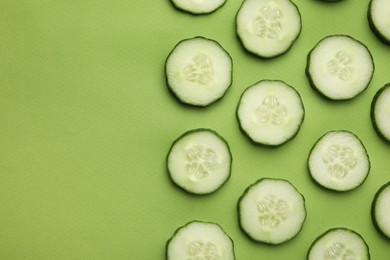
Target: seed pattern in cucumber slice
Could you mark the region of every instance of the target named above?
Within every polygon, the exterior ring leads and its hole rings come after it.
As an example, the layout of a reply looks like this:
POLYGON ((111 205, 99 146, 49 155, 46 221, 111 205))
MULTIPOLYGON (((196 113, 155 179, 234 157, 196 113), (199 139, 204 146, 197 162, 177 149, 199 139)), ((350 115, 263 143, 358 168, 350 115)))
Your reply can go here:
POLYGON ((368 11, 368 15, 367 15, 370 28, 380 40, 386 44, 390 44, 390 1, 386 0, 371 0, 369 4, 368 11))
POLYGON ((377 91, 375 95, 371 104, 371 120, 373 124, 374 128, 380 137, 381 137, 388 142, 390 142, 390 82, 377 91))
POLYGON ((372 203, 371 211, 371 215, 374 225, 378 231, 381 234, 388 239, 390 239, 390 202, 390 181, 381 187, 377 192, 372 203))
POLYGON ((326 37, 319 41, 315 47, 309 52, 307 60, 306 73, 312 87, 325 97, 332 100, 345 100, 353 98, 365 90, 371 81, 375 68, 372 55, 368 49, 364 44, 348 35, 332 35, 326 37))
POLYGON ((171 1, 177 9, 193 14, 208 14, 213 12, 217 10, 225 4, 226 0, 171 0, 171 1))
POLYGON ((246 135, 255 143, 271 146, 279 146, 292 139, 298 132, 304 120, 304 107, 300 95, 294 88, 279 80, 263 80, 245 89, 240 99, 237 110, 237 117, 241 128, 246 135))
POLYGON ((246 50, 262 58, 272 58, 283 54, 289 50, 301 32, 301 16, 297 6, 291 0, 244 0, 236 16, 236 31, 239 39, 246 50))
POLYGON ((248 187, 238 201, 238 211, 239 223, 242 231, 248 235, 251 239, 268 244, 281 244, 293 238, 298 235, 302 228, 306 218, 305 200, 302 194, 288 181, 281 179, 262 178, 248 187))
POLYGON ((216 132, 210 129, 195 129, 186 132, 173 142, 172 146, 168 154, 167 161, 167 166, 170 178, 175 184, 190 193, 197 194, 208 194, 213 192, 220 188, 229 178, 231 173, 231 168, 232 158, 228 144, 225 139, 216 132))
POLYGON ((235 258, 233 241, 220 225, 211 222, 193 221, 177 229, 171 238, 167 241, 166 248, 166 259, 170 260, 234 260, 235 258))
POLYGON ((370 255, 369 248, 362 236, 355 231, 347 228, 332 228, 319 236, 315 239, 310 248, 307 255, 307 260, 370 260, 370 255))
POLYGON ((370 162, 368 154, 363 144, 357 136, 348 131, 341 130, 339 131, 331 131, 322 136, 313 147, 308 158, 308 166, 311 177, 320 185, 328 189, 338 191, 347 191, 355 189, 364 183, 369 173, 370 167, 370 162))
POLYGON ((183 40, 176 45, 169 55, 166 62, 165 69, 168 87, 178 100, 183 103, 195 106, 206 106, 223 97, 225 93, 231 85, 232 81, 232 60, 230 56, 222 46, 217 42, 213 40, 198 36, 198 37, 183 40))

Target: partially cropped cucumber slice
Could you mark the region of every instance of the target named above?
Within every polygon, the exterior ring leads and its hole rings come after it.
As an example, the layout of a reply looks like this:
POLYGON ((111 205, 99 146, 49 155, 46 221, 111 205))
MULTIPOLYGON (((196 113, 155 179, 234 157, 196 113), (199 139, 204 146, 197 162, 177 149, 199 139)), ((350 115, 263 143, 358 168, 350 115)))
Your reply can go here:
POLYGON ((227 1, 225 0, 171 0, 175 7, 183 11, 194 14, 208 14, 213 12, 220 8, 227 1))
POLYGON ((334 100, 344 100, 353 98, 365 90, 368 86, 372 78, 374 71, 374 65, 373 58, 369 50, 364 44, 350 36, 344 35, 332 35, 324 38, 308 53, 306 72, 312 87, 325 97, 334 100))
POLYGON ((369 248, 362 236, 356 232, 350 229, 344 228, 334 228, 327 231, 315 239, 308 252, 307 260, 319 260, 340 259, 369 260, 370 258, 369 248))
POLYGON ((273 146, 277 146, 282 144, 293 138, 298 132, 304 120, 304 107, 299 94, 294 88, 279 80, 263 80, 247 88, 242 95, 237 110, 237 116, 241 128, 249 137, 253 142, 265 145, 273 146))
POLYGON ((166 250, 166 260, 198 260, 202 259, 219 260, 234 260, 235 258, 233 241, 223 229, 217 224, 209 222, 193 221, 177 229, 172 237, 167 241, 166 250))
POLYGON ((194 37, 196 38, 186 39, 178 43, 171 52, 168 57, 166 62, 165 69, 168 87, 181 102, 191 105, 198 106, 206 106, 223 97, 223 96, 232 83, 232 60, 230 56, 222 46, 216 41, 202 37, 194 37))
POLYGON ((363 184, 369 173, 370 167, 370 162, 368 154, 363 144, 357 136, 348 131, 330 131, 320 138, 313 147, 310 153, 308 161, 308 165, 311 176, 318 184, 328 189, 338 191, 347 191, 355 189, 363 184))
POLYGON ((288 51, 298 37, 301 31, 301 16, 297 6, 291 0, 244 0, 236 16, 236 27, 237 35, 246 50, 254 54, 264 58, 270 58, 278 56, 288 51))
POLYGON ((268 244, 281 244, 295 237, 301 230, 305 221, 306 217, 305 201, 303 195, 288 181, 281 179, 277 179, 263 178, 248 187, 238 201, 238 209, 239 223, 241 228, 251 239, 268 244))
POLYGON ((372 220, 377 230, 383 235, 390 240, 390 220, 389 216, 390 208, 390 182, 388 182, 379 189, 376 194, 373 201, 371 211, 372 220))
POLYGON ((376 93, 371 104, 371 118, 374 128, 379 135, 386 141, 390 142, 390 82, 380 89, 376 93))
POLYGON ((377 37, 385 43, 390 45, 390 1, 386 0, 371 0, 369 5, 368 12, 368 19, 370 27, 377 37))
POLYGON ((167 166, 169 174, 173 182, 178 186, 190 193, 199 194, 206 194, 214 192, 222 186, 230 177, 232 158, 228 144, 223 137, 213 130, 207 129, 195 129, 186 132, 174 141, 168 155, 167 162, 167 166))

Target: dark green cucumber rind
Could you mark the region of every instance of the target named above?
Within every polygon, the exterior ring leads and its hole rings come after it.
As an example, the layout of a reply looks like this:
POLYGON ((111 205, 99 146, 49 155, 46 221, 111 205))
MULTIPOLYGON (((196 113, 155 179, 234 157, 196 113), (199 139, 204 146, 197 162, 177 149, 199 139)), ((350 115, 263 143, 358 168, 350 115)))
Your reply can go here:
POLYGON ((328 230, 316 238, 312 243, 308 251, 307 256, 307 260, 311 260, 309 259, 309 255, 312 249, 316 243, 320 240, 326 235, 331 232, 337 230, 342 230, 347 231, 353 233, 357 235, 361 238, 365 245, 367 249, 367 256, 369 260, 370 258, 369 246, 364 239, 360 234, 355 231, 348 228, 342 227, 335 227, 337 228, 332 228, 328 230))
POLYGON ((241 44, 241 45, 246 52, 257 57, 259 57, 265 59, 270 59, 279 57, 288 52, 292 47, 299 37, 301 33, 302 29, 302 16, 298 7, 294 2, 290 1, 296 8, 300 17, 300 28, 299 32, 296 37, 296 38, 292 40, 290 46, 286 49, 283 51, 272 56, 263 56, 259 54, 254 51, 251 51, 245 44, 243 40, 240 36, 238 32, 237 18, 238 14, 242 7, 245 1, 246 0, 243 0, 239 9, 235 17, 235 25, 236 35, 241 44))
POLYGON ((388 88, 390 88, 390 83, 387 83, 387 84, 380 88, 374 96, 374 97, 371 103, 371 111, 370 115, 373 126, 373 127, 379 136, 384 140, 390 143, 390 139, 387 139, 386 137, 377 124, 375 115, 376 113, 376 103, 381 94, 388 88))
POLYGON ((305 107, 304 107, 302 99, 299 93, 295 88, 290 85, 286 84, 284 81, 280 80, 268 80, 264 79, 266 80, 261 80, 253 84, 245 89, 241 95, 239 102, 236 109, 236 117, 239 124, 239 127, 242 133, 244 133, 251 142, 256 145, 261 145, 269 147, 279 147, 293 139, 297 136, 304 121, 305 117, 305 107), (303 109, 303 114, 301 122, 294 135, 293 135, 288 139, 281 143, 276 145, 268 143, 263 143, 254 141, 250 136, 248 132, 245 131, 241 125, 240 119, 238 114, 238 110, 241 102, 241 100, 246 91, 253 86, 263 81, 276 82, 281 82, 292 88, 298 95, 301 101, 302 111, 303 109))
POLYGON ((224 2, 219 6, 215 9, 209 12, 202 12, 198 13, 194 12, 191 11, 180 7, 176 5, 173 1, 174 0, 170 0, 170 1, 174 7, 174 8, 178 10, 195 16, 199 16, 211 14, 215 12, 225 5, 226 1, 224 2))
POLYGON ((230 179, 231 175, 231 171, 232 167, 233 159, 229 144, 228 143, 219 133, 211 129, 205 128, 198 128, 196 129, 188 130, 177 138, 172 144, 167 155, 166 160, 166 165, 168 174, 170 179, 173 184, 186 192, 190 194, 199 195, 206 195, 211 194, 217 191, 230 179), (174 181, 169 170, 168 159, 169 159, 169 155, 174 145, 184 137, 189 134, 197 132, 203 132, 205 131, 210 132, 212 133, 225 143, 228 149, 230 159, 229 172, 228 176, 225 181, 220 184, 215 190, 211 192, 201 193, 195 193, 184 188, 174 181))
POLYGON ((377 37, 377 38, 385 44, 390 45, 390 39, 385 37, 378 29, 375 24, 372 17, 371 6, 372 8, 372 0, 369 3, 368 7, 367 16, 369 26, 372 31, 377 37))
POLYGON ((239 226, 242 232, 250 239, 255 242, 259 243, 263 243, 269 245, 278 245, 283 244, 291 240, 297 236, 299 235, 303 228, 304 224, 306 220, 307 214, 305 199, 305 198, 302 193, 299 192, 297 188, 293 185, 292 186, 291 182, 285 179, 275 178, 270 178, 264 177, 251 184, 246 188, 244 192, 239 198, 237 204, 237 209, 239 226), (305 218, 304 218, 301 226, 300 229, 294 236, 279 243, 275 243, 263 241, 260 241, 254 238, 248 233, 245 230, 242 226, 241 219, 241 202, 250 190, 253 187, 259 183, 265 180, 279 180, 287 182, 293 187, 298 194, 300 194, 304 202, 305 218))
POLYGON ((371 168, 371 164, 369 156, 367 151, 363 143, 358 136, 351 132, 346 130, 333 130, 326 133, 319 138, 318 139, 313 146, 310 151, 307 161, 307 167, 310 174, 311 179, 320 187, 325 189, 328 190, 341 193, 355 190, 361 186, 363 185, 369 174, 371 168), (369 165, 368 166, 368 171, 365 178, 362 181, 359 185, 354 188, 343 190, 339 190, 326 186, 323 185, 317 182, 313 176, 312 176, 309 163, 309 159, 312 153, 317 145, 322 139, 324 137, 328 134, 334 132, 338 132, 347 133, 351 134, 357 138, 357 139, 361 144, 364 149, 365 153, 367 156, 369 165))
POLYGON ((376 209, 377 201, 380 195, 383 190, 390 186, 390 182, 387 182, 377 191, 372 202, 371 209, 371 216, 373 224, 378 232, 385 238, 390 240, 390 234, 386 234, 382 229, 378 223, 376 219, 376 209))
POLYGON ((195 220, 193 220, 178 228, 175 231, 171 238, 168 239, 165 246, 166 258, 166 260, 169 260, 169 253, 168 248, 171 241, 181 229, 186 227, 191 224, 195 222, 197 223, 214 224, 220 227, 224 234, 229 238, 232 243, 233 255, 235 260, 234 243, 234 242, 232 239, 220 225, 214 222, 210 222, 195 220))
POLYGON ((230 54, 215 40, 211 39, 201 36, 195 36, 195 37, 184 39, 177 43, 173 49, 171 51, 167 57, 165 61, 165 65, 164 67, 166 82, 168 88, 170 92, 181 104, 198 107, 207 107, 213 104, 223 98, 230 88, 232 84, 233 80, 233 60, 230 54), (188 40, 195 39, 200 38, 215 42, 215 43, 221 47, 229 57, 231 61, 231 68, 230 83, 226 90, 225 91, 221 96, 217 97, 209 103, 205 105, 201 104, 199 104, 189 103, 181 99, 172 88, 169 84, 168 78, 167 75, 167 62, 172 53, 174 52, 176 47, 181 43, 188 40))
POLYGON ((342 34, 333 34, 335 35, 330 35, 323 38, 311 49, 307 56, 307 61, 306 65, 305 72, 309 81, 310 85, 314 91, 315 90, 318 93, 323 97, 329 100, 336 101, 350 100, 358 96, 367 89, 370 84, 374 74, 375 70, 375 64, 373 58, 373 57, 367 46, 360 41, 348 35, 342 34), (329 97, 318 88, 317 87, 310 73, 311 54, 322 41, 328 38, 334 36, 345 36, 361 44, 365 47, 369 54, 370 55, 373 67, 373 72, 366 86, 359 92, 355 95, 351 97, 342 98, 338 99, 334 99, 329 97))

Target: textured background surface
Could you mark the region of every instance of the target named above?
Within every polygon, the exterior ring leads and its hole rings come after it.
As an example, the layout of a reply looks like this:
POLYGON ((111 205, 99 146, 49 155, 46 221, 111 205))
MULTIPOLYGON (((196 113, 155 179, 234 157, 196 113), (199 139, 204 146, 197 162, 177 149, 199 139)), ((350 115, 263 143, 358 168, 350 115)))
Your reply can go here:
POLYGON ((370 220, 370 203, 377 189, 390 179, 390 145, 379 139, 372 127, 369 114, 371 100, 378 89, 389 81, 390 47, 381 43, 369 29, 366 17, 368 1, 347 0, 337 3, 325 3, 313 0, 295 0, 302 14, 303 26, 301 35, 287 55, 271 60, 261 60, 245 52, 235 36, 234 19, 241 1, 229 0, 220 10, 208 16, 194 16, 175 10, 168 0, 153 1, 103 0, 88 1, 20 0, 1 0, 0 6, 0 259, 164 259, 166 241, 178 227, 194 219, 219 223, 234 240, 237 259, 304 259, 309 246, 316 237, 329 228, 342 226, 354 229, 365 238, 370 247, 372 259, 386 259, 390 254, 389 242, 378 235, 370 220), (215 39, 231 54, 234 62, 234 83, 222 100, 205 109, 196 109, 179 104, 166 89, 163 66, 167 55, 178 41, 199 35, 215 39), (300 235, 284 245, 272 247, 252 242, 239 230, 235 203, 246 187, 261 177, 278 177, 290 180, 306 197, 308 218, 300 235), (273 149, 252 145, 240 131, 235 116, 236 106, 243 89, 262 79, 280 79, 295 87, 301 94, 306 110, 306 117, 300 132, 295 139, 279 148, 273 149), (324 36, 338 33, 349 34, 365 43, 372 52, 376 65, 374 77, 368 89, 355 99, 345 102, 330 102, 321 97, 310 88, 304 73, 307 52, 324 36), (165 167, 165 158, 172 141, 186 130, 200 127, 213 128, 229 141, 234 160, 231 180, 214 195, 200 197, 191 196, 171 185, 165 167), (338 129, 350 130, 359 136, 368 150, 372 165, 370 174, 364 185, 355 191, 339 194, 321 189, 310 180, 306 166, 306 159, 313 144, 325 132, 338 129))

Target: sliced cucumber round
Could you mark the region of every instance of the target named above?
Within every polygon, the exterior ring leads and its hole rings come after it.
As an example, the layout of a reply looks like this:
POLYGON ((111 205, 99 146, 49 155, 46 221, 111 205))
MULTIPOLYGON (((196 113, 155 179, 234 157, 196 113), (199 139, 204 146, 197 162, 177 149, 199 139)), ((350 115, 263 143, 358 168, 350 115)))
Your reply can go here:
POLYGON ((263 178, 248 187, 238 201, 238 214, 240 227, 251 239, 268 244, 281 244, 295 237, 301 230, 305 221, 306 217, 305 201, 303 195, 289 182, 282 179, 263 178))
POLYGON ((381 136, 386 141, 390 142, 390 82, 380 89, 376 93, 371 104, 371 120, 373 124, 374 128, 380 137, 381 136))
POLYGON ((331 131, 322 136, 313 147, 308 158, 308 167, 312 178, 320 185, 328 189, 338 191, 347 191, 355 189, 363 184, 369 173, 370 169, 370 162, 369 157, 364 145, 356 135, 348 131, 341 130, 339 131, 331 131))
POLYGON ((348 35, 332 35, 324 38, 309 52, 307 60, 306 73, 310 82, 312 87, 325 97, 334 100, 345 100, 353 98, 365 90, 368 86, 372 78, 374 71, 374 65, 373 58, 369 50, 364 44, 348 35))
POLYGON ((263 80, 246 89, 242 95, 237 108, 237 116, 241 128, 249 137, 255 143, 272 146, 277 146, 282 144, 293 138, 298 132, 304 120, 304 107, 300 95, 294 88, 279 80, 263 80))
POLYGON ((168 154, 167 161, 167 166, 170 177, 175 184, 190 193, 197 194, 208 194, 213 192, 220 188, 230 177, 231 171, 232 158, 228 144, 223 137, 213 130, 207 129, 195 129, 186 132, 173 142, 172 146, 168 154))
POLYGON ((390 239, 390 220, 389 216, 390 208, 390 181, 381 187, 377 192, 374 198, 371 209, 371 214, 374 225, 379 232, 387 238, 390 239))
POLYGON ((174 5, 174 6, 180 10, 193 14, 208 14, 213 12, 220 8, 227 1, 225 0, 171 0, 174 5))
POLYGON ((246 50, 263 58, 272 58, 283 54, 289 50, 300 34, 302 25, 301 20, 301 16, 297 6, 291 0, 244 0, 236 16, 236 31, 239 39, 246 50))
POLYGON ((181 260, 188 259, 186 260, 208 259, 234 260, 235 258, 233 241, 225 231, 216 223, 197 221, 192 221, 177 229, 171 238, 167 241, 166 248, 166 260, 181 260))
POLYGON ((369 260, 370 258, 369 248, 362 236, 356 232, 350 229, 344 228, 332 228, 321 235, 313 242, 308 252, 307 259, 310 260, 315 260, 344 259, 369 260))
POLYGON ((196 106, 206 106, 223 97, 225 93, 232 83, 232 60, 230 56, 222 46, 216 41, 202 37, 194 37, 196 38, 186 39, 177 44, 168 56, 165 67, 168 87, 177 98, 183 103, 196 106))
POLYGON ((387 44, 390 44, 390 17, 389 12, 390 14, 390 1, 386 0, 371 0, 369 5, 368 12, 368 19, 370 28, 381 41, 387 44))

